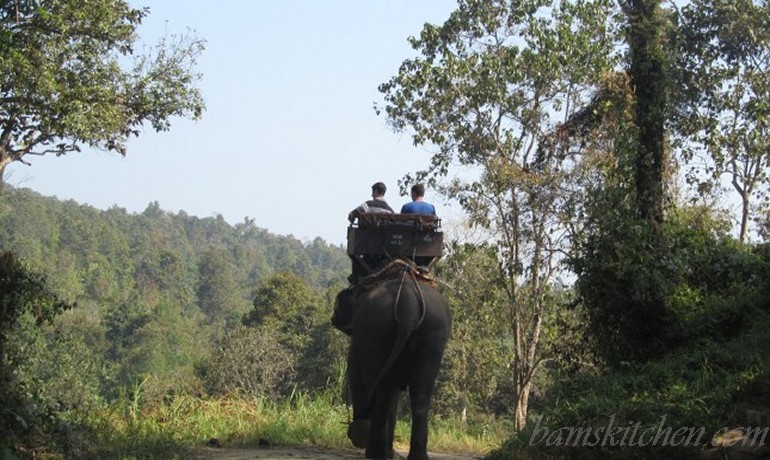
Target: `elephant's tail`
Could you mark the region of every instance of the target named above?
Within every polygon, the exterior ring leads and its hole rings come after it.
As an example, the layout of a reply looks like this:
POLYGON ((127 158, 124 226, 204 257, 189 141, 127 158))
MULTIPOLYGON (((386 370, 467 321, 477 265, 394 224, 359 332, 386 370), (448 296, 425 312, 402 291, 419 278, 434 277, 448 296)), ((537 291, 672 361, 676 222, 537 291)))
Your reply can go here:
POLYGON ((405 271, 401 277, 399 286, 395 300, 393 310, 394 318, 397 328, 396 338, 388 358, 369 391, 366 407, 371 407, 374 403, 374 396, 382 381, 394 366, 401 355, 411 335, 419 328, 425 315, 426 307, 424 298, 418 281, 414 274, 409 271, 405 271), (407 302, 401 302, 402 296, 401 296, 406 284, 412 285, 412 293, 414 297, 407 295, 407 302), (399 309, 401 305, 413 305, 417 308, 409 308, 399 309), (411 283, 407 283, 407 277, 411 274, 411 283))

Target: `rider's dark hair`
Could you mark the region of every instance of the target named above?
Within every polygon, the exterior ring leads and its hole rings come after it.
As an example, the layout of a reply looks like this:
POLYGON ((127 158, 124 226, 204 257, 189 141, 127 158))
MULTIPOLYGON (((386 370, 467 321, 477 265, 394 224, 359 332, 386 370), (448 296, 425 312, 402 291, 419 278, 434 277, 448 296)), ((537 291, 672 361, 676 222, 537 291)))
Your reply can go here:
POLYGON ((383 196, 385 195, 387 189, 384 183, 380 182, 376 183, 372 185, 372 190, 378 194, 378 195, 383 196))
POLYGON ((416 196, 419 197, 423 197, 425 193, 425 188, 423 184, 416 184, 411 187, 411 193, 416 196))

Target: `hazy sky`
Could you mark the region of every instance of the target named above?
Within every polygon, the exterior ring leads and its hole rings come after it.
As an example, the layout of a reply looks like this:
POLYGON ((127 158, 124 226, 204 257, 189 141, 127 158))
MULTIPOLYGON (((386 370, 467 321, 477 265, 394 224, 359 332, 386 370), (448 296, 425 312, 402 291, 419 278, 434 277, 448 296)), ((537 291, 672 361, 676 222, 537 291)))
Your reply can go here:
MULTIPOLYGON (((144 42, 154 43, 164 30, 175 34, 193 30, 208 43, 198 67, 203 76, 201 89, 208 108, 199 122, 174 118, 171 131, 155 134, 149 127, 139 138, 131 140, 126 158, 113 153, 90 151, 65 156, 27 157, 32 167, 16 163, 7 168, 6 180, 15 187, 28 187, 44 195, 73 200, 103 209, 116 205, 133 213, 142 212, 150 202, 158 201, 162 209, 204 217, 221 214, 231 225, 253 217, 256 225, 275 233, 310 240, 318 236, 333 244, 344 244, 348 212, 368 197, 372 182, 383 181, 390 187, 386 197, 395 209, 409 199, 398 194, 397 180, 405 174, 425 167, 431 158, 427 151, 413 146, 408 135, 393 133, 373 110, 374 103, 383 101, 376 87, 397 73, 400 63, 413 55, 406 38, 419 34, 424 22, 442 24, 457 4, 452 0, 243 0, 220 2, 193 0, 131 0, 134 6, 150 6, 150 13, 140 30, 144 42)), ((425 198, 435 203, 446 224, 450 224, 450 210, 429 190, 425 198)))

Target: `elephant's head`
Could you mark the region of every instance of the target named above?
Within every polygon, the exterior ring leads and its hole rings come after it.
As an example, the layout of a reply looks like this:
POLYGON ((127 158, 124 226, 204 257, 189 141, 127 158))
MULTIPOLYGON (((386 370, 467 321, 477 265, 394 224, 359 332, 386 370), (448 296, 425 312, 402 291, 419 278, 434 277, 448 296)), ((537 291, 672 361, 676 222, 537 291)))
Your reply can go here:
POLYGON ((352 328, 354 308, 357 294, 355 289, 351 287, 339 292, 336 298, 335 305, 331 321, 332 325, 349 336, 352 335, 352 328))

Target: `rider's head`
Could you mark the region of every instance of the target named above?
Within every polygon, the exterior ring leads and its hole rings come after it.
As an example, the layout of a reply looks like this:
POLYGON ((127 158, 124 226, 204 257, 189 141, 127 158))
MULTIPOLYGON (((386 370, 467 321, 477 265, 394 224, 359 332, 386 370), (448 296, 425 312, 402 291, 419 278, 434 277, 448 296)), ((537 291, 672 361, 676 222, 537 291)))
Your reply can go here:
POLYGON ((423 184, 416 184, 411 187, 411 196, 414 201, 418 198, 424 197, 425 193, 425 188, 423 184))
POLYGON ((385 195, 387 189, 384 183, 380 182, 378 182, 372 185, 372 197, 376 198, 381 197, 385 195))

